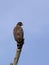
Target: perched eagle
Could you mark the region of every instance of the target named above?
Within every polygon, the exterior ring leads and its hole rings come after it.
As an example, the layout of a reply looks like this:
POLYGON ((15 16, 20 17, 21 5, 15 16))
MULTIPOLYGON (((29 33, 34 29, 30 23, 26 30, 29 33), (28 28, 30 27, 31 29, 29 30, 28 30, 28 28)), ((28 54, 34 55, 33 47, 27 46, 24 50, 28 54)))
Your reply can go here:
POLYGON ((23 42, 24 38, 22 37, 24 37, 24 33, 22 27, 21 26, 23 25, 22 22, 18 22, 13 31, 14 36, 15 40, 15 42, 16 40, 18 44, 19 43, 23 42))

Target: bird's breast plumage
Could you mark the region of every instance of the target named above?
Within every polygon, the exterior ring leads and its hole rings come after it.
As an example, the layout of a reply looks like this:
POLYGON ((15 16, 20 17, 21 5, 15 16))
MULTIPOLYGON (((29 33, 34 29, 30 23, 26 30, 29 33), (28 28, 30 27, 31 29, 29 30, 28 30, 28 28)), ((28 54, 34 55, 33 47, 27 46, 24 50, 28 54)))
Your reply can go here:
POLYGON ((14 35, 15 39, 17 42, 21 42, 23 39, 23 28, 22 30, 21 26, 16 26, 14 29, 14 35))

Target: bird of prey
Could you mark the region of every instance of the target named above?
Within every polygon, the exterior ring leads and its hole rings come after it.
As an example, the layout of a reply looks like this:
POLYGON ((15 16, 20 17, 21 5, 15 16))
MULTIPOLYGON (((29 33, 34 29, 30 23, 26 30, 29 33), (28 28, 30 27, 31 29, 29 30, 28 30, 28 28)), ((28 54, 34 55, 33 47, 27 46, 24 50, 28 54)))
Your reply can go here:
POLYGON ((23 25, 22 22, 18 22, 13 31, 15 41, 17 41, 17 43, 22 43, 24 39, 23 40, 24 34, 23 30, 21 26, 23 25))

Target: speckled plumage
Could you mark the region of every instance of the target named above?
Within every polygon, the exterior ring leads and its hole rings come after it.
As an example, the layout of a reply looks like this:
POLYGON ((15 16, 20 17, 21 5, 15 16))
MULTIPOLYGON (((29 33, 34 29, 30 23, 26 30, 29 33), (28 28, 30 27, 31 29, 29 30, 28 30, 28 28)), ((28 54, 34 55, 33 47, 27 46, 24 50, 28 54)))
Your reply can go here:
POLYGON ((21 28, 22 24, 21 22, 18 22, 13 31, 14 37, 16 42, 17 41, 19 43, 23 41, 23 37, 24 33, 22 27, 21 28))

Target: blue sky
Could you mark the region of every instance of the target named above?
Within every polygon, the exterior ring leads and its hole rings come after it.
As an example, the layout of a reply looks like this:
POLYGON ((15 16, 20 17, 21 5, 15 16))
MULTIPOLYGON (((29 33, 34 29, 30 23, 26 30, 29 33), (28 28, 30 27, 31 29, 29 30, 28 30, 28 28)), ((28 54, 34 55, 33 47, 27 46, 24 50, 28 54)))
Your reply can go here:
POLYGON ((13 30, 14 26, 18 23, 16 22, 22 21, 24 25, 23 24, 24 33, 25 43, 23 47, 21 55, 19 60, 18 65, 49 65, 49 0, 0 0, 0 65, 10 65, 11 61, 12 63, 16 52, 16 47, 17 49, 16 43, 13 36, 13 30))

